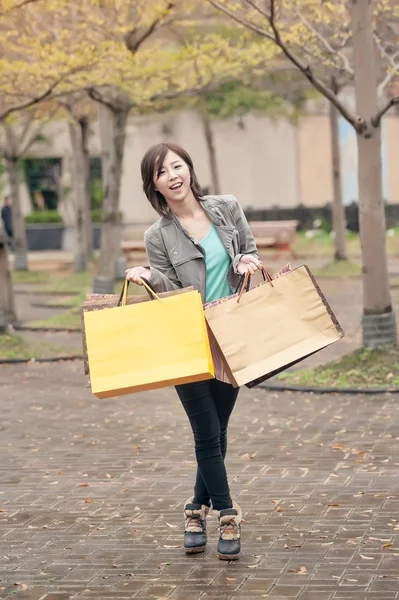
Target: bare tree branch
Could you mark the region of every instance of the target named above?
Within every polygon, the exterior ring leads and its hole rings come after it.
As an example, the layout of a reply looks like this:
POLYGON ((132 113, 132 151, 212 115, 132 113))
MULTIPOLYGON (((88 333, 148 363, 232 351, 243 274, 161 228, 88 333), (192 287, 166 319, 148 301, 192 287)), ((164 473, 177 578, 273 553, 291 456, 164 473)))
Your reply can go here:
POLYGON ((203 94, 203 93, 215 90, 220 86, 222 82, 220 80, 216 83, 209 83, 205 85, 196 87, 185 91, 165 92, 155 95, 149 101, 153 102, 161 100, 167 100, 174 99, 180 97, 189 97, 203 94))
POLYGON ((245 0, 247 4, 248 4, 253 7, 253 9, 257 11, 260 15, 267 19, 269 19, 270 15, 265 11, 253 0, 245 0))
POLYGON ((29 131, 30 128, 34 119, 34 115, 32 111, 31 113, 27 113, 25 116, 25 123, 24 123, 22 131, 19 137, 20 141, 19 148, 24 146, 25 140, 28 135, 29 131))
POLYGON ((262 36, 274 42, 276 41, 273 36, 266 30, 247 20, 242 17, 240 17, 231 11, 221 4, 216 0, 208 0, 213 6, 221 11, 227 15, 238 23, 248 28, 262 36))
POLYGON ((135 106, 135 103, 128 102, 117 99, 113 102, 109 99, 106 99, 97 89, 92 87, 93 88, 87 88, 86 91, 90 98, 103 105, 107 107, 113 113, 117 112, 122 109, 129 111, 135 106))
POLYGON ((276 24, 275 15, 275 0, 271 0, 271 9, 269 22, 275 38, 275 42, 290 61, 294 63, 315 88, 331 102, 333 103, 344 118, 354 127, 357 132, 361 131, 364 126, 364 119, 348 110, 344 104, 339 99, 322 81, 315 77, 311 68, 303 63, 289 48, 285 42, 281 38, 280 33, 276 24))
POLYGON ((382 96, 386 88, 395 76, 399 71, 399 62, 396 62, 397 57, 399 60, 399 49, 392 55, 387 53, 381 42, 381 39, 376 35, 374 35, 374 39, 379 49, 389 63, 391 67, 391 71, 387 73, 383 81, 379 84, 378 89, 378 96, 382 96))
MULTIPOLYGON (((354 127, 357 132, 361 132, 364 127, 364 119, 349 110, 332 91, 320 80, 315 76, 310 66, 306 64, 290 50, 288 46, 282 39, 276 23, 276 7, 275 0, 270 0, 270 11, 269 15, 262 11, 262 13, 268 21, 273 33, 273 35, 265 29, 261 28, 228 9, 216 0, 208 0, 212 5, 233 19, 240 24, 245 26, 262 36, 272 41, 281 49, 283 53, 302 73, 317 90, 333 103, 344 118, 354 127)), ((247 0, 247 3, 251 4, 252 0, 247 0)))
MULTIPOLYGON (((386 88, 391 82, 395 76, 399 71, 399 62, 386 76, 379 86, 378 87, 378 95, 381 96, 386 88)), ((399 52, 394 55, 399 57, 399 52)))
POLYGON ((8 116, 14 112, 20 111, 33 106, 39 103, 50 96, 56 87, 60 84, 63 79, 63 77, 56 80, 43 94, 14 106, 9 107, 2 113, 0 113, 0 122, 6 120, 8 116))
POLYGON ((112 103, 108 101, 94 88, 89 88, 88 87, 87 92, 90 98, 97 102, 106 106, 113 112, 115 111, 115 107, 112 103))
POLYGON ((310 23, 298 8, 295 8, 295 12, 298 17, 301 21, 308 29, 324 46, 331 55, 337 55, 341 60, 345 71, 352 76, 354 75, 354 71, 350 64, 348 57, 342 52, 343 47, 340 49, 334 49, 325 37, 310 23))
MULTIPOLYGON (((20 155, 24 154, 30 149, 32 145, 38 141, 37 139, 41 133, 46 124, 55 116, 59 109, 58 106, 51 110, 48 114, 47 118, 44 120, 39 122, 27 140, 25 145, 20 147, 20 155)), ((33 120, 32 126, 34 122, 33 120)))
POLYGON ((0 12, 0 16, 2 16, 11 10, 22 8, 22 7, 31 3, 37 2, 40 0, 24 0, 22 1, 14 6, 13 6, 7 11, 0 12))
POLYGON ((390 108, 397 104, 399 104, 399 96, 393 96, 387 103, 377 114, 376 116, 372 118, 372 123, 374 127, 378 127, 384 114, 390 110, 390 108))
POLYGON ((176 4, 175 0, 171 0, 165 8, 162 14, 161 14, 153 21, 149 27, 145 29, 141 27, 134 28, 126 34, 125 39, 126 46, 129 51, 133 53, 137 52, 140 47, 151 35, 154 31, 168 15, 175 6, 176 4))
POLYGON ((17 142, 16 138, 15 133, 10 123, 3 121, 2 124, 5 132, 7 144, 7 148, 3 150, 2 154, 6 157, 12 157, 18 155, 17 142))
POLYGON ((23 0, 18 4, 11 8, 16 9, 17 9, 22 7, 28 4, 33 3, 38 1, 40 0, 23 0))

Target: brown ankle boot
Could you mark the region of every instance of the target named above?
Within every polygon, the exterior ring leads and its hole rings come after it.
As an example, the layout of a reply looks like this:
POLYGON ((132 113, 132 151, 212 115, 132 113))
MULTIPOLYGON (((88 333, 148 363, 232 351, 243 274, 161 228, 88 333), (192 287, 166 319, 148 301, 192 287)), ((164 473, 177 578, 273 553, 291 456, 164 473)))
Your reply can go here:
POLYGON ((209 506, 193 503, 193 498, 189 498, 185 504, 184 511, 185 522, 184 545, 186 553, 197 553, 205 551, 207 541, 206 526, 206 518, 209 512, 209 506))

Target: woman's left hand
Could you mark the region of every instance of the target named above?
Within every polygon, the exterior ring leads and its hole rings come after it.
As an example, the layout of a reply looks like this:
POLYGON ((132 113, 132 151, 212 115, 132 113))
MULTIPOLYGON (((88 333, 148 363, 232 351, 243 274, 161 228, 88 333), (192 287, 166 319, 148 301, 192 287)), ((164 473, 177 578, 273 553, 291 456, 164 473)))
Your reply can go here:
POLYGON ((248 255, 243 255, 240 260, 237 267, 237 271, 241 276, 248 272, 253 275, 257 269, 262 269, 262 262, 254 256, 248 255))

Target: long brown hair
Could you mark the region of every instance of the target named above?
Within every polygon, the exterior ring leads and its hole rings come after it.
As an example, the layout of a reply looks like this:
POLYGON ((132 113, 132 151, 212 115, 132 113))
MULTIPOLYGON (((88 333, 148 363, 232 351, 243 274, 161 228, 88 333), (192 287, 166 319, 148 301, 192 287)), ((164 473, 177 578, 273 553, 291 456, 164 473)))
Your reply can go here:
POLYGON ((191 188, 195 198, 199 201, 203 194, 202 190, 194 170, 193 162, 189 154, 180 146, 174 143, 164 142, 152 146, 145 154, 141 163, 141 173, 143 184, 143 189, 150 203, 159 215, 169 217, 169 208, 163 195, 154 189, 154 176, 155 172, 159 176, 161 170, 166 156, 169 151, 176 153, 185 162, 189 168, 191 179, 191 188))

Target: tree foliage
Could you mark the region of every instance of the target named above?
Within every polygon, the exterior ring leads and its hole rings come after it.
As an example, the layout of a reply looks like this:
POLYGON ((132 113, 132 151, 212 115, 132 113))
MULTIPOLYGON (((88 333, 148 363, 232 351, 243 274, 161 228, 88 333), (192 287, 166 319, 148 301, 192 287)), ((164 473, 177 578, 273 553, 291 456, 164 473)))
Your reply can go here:
MULTIPOLYGON (((341 114, 351 123, 358 133, 368 127, 363 117, 356 114, 337 98, 336 91, 330 87, 331 74, 342 79, 341 86, 354 79, 351 19, 347 3, 318 0, 241 0, 237 2, 230 0, 208 0, 213 6, 236 22, 240 27, 274 43, 285 57, 298 69, 319 92, 336 105, 341 114)), ((382 117, 389 108, 399 102, 399 96, 393 94, 399 73, 399 54, 398 50, 399 34, 399 5, 393 0, 374 0, 372 16, 375 42, 381 59, 379 64, 380 92, 387 90, 388 100, 374 116, 374 126, 378 126, 382 117)))

